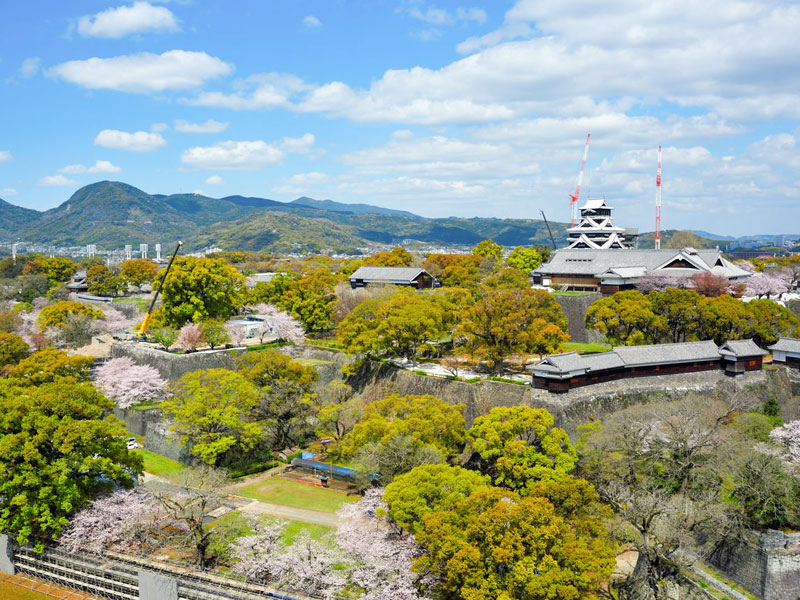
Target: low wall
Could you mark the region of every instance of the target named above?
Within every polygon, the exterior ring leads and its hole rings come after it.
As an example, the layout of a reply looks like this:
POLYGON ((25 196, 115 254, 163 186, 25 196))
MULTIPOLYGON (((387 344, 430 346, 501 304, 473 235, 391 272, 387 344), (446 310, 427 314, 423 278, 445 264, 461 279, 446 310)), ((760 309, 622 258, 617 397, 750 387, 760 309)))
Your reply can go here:
POLYGON ((800 596, 800 533, 786 533, 779 531, 769 530, 761 533, 750 532, 735 544, 720 549, 711 556, 711 563, 722 571, 725 575, 757 596, 766 600, 797 600, 800 596))
POLYGON ((603 297, 604 295, 597 293, 582 295, 559 295, 553 296, 561 307, 568 321, 568 331, 571 341, 583 343, 599 342, 603 339, 603 335, 598 331, 591 329, 586 329, 585 324, 585 318, 588 307, 596 300, 603 297))
POLYGON ((158 370, 162 377, 170 381, 176 380, 186 373, 202 369, 219 368, 233 369, 236 356, 245 351, 241 349, 229 349, 202 351, 188 354, 178 354, 166 352, 141 343, 129 342, 116 342, 112 345, 110 356, 114 358, 121 357, 129 357, 139 364, 145 364, 153 367, 158 370))

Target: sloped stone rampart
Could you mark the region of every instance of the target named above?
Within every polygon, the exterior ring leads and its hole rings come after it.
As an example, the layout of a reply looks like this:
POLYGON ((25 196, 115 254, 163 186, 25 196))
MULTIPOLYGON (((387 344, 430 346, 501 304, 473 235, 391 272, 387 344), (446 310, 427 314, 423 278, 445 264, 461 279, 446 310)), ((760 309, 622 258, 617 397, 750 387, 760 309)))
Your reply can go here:
POLYGON ((170 381, 176 380, 186 373, 202 369, 219 368, 233 369, 235 357, 245 351, 241 349, 229 349, 202 351, 185 354, 169 353, 146 344, 131 342, 117 342, 112 345, 110 358, 129 357, 139 364, 145 364, 156 368, 162 377, 170 381))
POLYGON ((602 294, 596 293, 582 295, 569 295, 565 296, 559 295, 553 296, 561 307, 568 321, 568 331, 571 341, 583 343, 599 342, 603 339, 603 335, 599 332, 595 330, 586 328, 584 324, 587 310, 590 305, 596 300, 603 297, 602 294))

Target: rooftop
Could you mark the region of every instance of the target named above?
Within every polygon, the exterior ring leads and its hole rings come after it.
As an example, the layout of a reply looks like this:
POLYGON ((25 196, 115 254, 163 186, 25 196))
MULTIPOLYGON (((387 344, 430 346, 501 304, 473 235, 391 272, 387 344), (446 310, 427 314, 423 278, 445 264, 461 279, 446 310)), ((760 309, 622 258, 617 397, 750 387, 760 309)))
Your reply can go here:
POLYGON ((781 338, 773 345, 768 347, 769 350, 776 351, 782 351, 796 353, 800 353, 800 339, 792 338, 781 338))
POLYGON ((426 273, 423 269, 416 267, 383 267, 361 266, 348 278, 351 280, 362 280, 385 281, 389 282, 396 281, 413 281, 420 273, 426 273))

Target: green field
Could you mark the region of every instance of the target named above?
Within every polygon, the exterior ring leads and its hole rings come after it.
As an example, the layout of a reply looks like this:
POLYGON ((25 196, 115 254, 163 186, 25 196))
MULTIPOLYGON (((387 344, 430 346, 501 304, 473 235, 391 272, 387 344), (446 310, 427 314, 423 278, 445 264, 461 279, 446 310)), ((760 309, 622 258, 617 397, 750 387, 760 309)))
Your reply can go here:
POLYGON ((611 346, 603 343, 590 343, 568 342, 563 345, 562 350, 564 352, 576 352, 580 354, 606 352, 611 350, 611 346))
POLYGON ((286 479, 273 477, 240 489, 238 493, 243 496, 264 502, 304 509, 333 513, 337 511, 345 502, 356 501, 357 497, 349 497, 343 492, 324 488, 320 488, 286 479))
MULTIPOLYGON (((285 544, 289 545, 294 542, 298 534, 304 531, 308 532, 313 539, 320 539, 333 529, 328 526, 295 521, 285 521, 286 525, 283 532, 282 540, 285 544)), ((248 535, 252 533, 252 529, 249 526, 249 519, 242 515, 240 511, 232 511, 209 524, 213 528, 223 525, 230 526, 241 529, 242 535, 248 535)), ((271 517, 261 516, 260 520, 267 521, 276 520, 271 517)))
POLYGON ((180 475, 187 467, 178 462, 154 453, 148 450, 141 449, 136 451, 143 457, 144 463, 144 470, 154 475, 168 479, 174 479, 180 475))

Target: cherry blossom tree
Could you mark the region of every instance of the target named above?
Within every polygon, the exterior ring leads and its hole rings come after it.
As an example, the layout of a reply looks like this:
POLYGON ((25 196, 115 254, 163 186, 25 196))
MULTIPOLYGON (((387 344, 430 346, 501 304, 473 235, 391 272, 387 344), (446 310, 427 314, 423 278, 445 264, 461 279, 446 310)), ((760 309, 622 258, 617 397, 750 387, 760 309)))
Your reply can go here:
POLYGON ((669 288, 686 289, 689 285, 689 279, 685 277, 669 275, 660 275, 652 273, 648 273, 637 280, 635 286, 637 290, 643 293, 648 293, 653 291, 658 292, 663 291, 669 288))
POLYGON ((780 296, 789 291, 791 283, 790 279, 786 274, 780 273, 760 273, 748 278, 746 290, 746 295, 760 298, 765 296, 768 298, 773 295, 780 296))
POLYGON ((265 336, 272 334, 276 336, 280 341, 300 342, 305 339, 304 330, 300 322, 287 313, 279 310, 275 305, 261 303, 255 307, 255 313, 265 319, 256 331, 262 344, 265 336))
POLYGON ((800 465, 800 420, 794 420, 781 427, 776 428, 770 433, 770 437, 777 442, 783 444, 786 450, 786 459, 793 463, 800 465))
POLYGON ((156 525, 159 508, 153 496, 146 492, 136 489, 118 490, 108 495, 98 498, 85 508, 76 514, 58 542, 68 552, 84 551, 98 553, 108 549, 123 551, 143 551, 149 533, 156 525))
POLYGON ((116 406, 122 409, 141 402, 163 401, 165 394, 166 382, 153 366, 136 364, 130 357, 120 357, 108 360, 94 371, 94 383, 107 397, 113 400, 116 406))
POLYGON ((293 544, 283 552, 274 557, 272 569, 277 587, 289 589, 305 594, 330 599, 336 598, 347 582, 347 571, 339 567, 345 557, 337 547, 313 539, 305 530, 297 536, 293 544))
POLYGON ((189 322, 182 326, 179 332, 177 343, 179 347, 189 351, 194 351, 203 343, 204 333, 202 325, 198 323, 193 323, 189 322))
POLYGON ((262 523, 254 519, 250 522, 253 534, 237 538, 231 546, 231 556, 238 561, 231 568, 236 573, 242 575, 251 581, 264 584, 271 582, 276 576, 274 557, 277 553, 284 551, 286 547, 282 544, 281 539, 286 523, 282 522, 272 522, 262 523))
POLYGON ((101 322, 101 327, 108 332, 113 334, 130 331, 135 326, 137 322, 141 320, 139 312, 134 309, 130 315, 113 307, 105 307, 103 310, 104 316, 101 322))
POLYGON ((246 329, 241 325, 231 323, 225 324, 225 326, 232 343, 235 346, 241 346, 246 338, 246 329))

